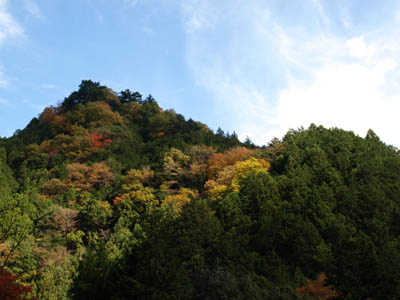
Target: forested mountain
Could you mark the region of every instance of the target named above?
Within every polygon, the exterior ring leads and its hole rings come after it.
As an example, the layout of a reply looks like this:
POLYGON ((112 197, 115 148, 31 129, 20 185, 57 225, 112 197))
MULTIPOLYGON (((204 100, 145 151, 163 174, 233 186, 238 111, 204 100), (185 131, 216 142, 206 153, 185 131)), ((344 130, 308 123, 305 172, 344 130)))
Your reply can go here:
POLYGON ((398 150, 381 142, 371 129, 365 139, 337 128, 327 129, 313 124, 307 129, 291 130, 281 140, 275 139, 265 146, 257 147, 249 141, 241 143, 235 134, 226 134, 220 129, 215 133, 202 123, 186 119, 172 110, 163 110, 151 95, 143 99, 139 93, 128 90, 117 93, 98 83, 87 80, 57 106, 48 107, 24 129, 16 132, 13 137, 0 139, 0 299, 299 299, 400 299, 400 158, 398 150))

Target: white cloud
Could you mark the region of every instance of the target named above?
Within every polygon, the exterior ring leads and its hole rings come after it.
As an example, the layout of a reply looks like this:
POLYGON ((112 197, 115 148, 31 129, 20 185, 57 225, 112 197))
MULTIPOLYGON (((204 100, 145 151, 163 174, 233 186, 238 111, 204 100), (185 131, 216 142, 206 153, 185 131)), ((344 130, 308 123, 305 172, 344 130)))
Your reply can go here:
POLYGON ((44 16, 40 8, 36 2, 33 1, 35 0, 25 0, 24 2, 24 6, 25 10, 29 12, 32 16, 40 20, 44 20, 44 16))
POLYGON ((374 37, 372 42, 366 42, 364 36, 359 36, 347 40, 338 38, 329 42, 319 39, 318 46, 312 54, 307 51, 300 54, 306 58, 312 55, 325 58, 319 64, 306 70, 310 75, 310 79, 293 78, 289 81, 287 87, 281 90, 279 94, 274 118, 272 122, 276 127, 275 135, 282 136, 289 128, 306 127, 311 123, 328 127, 337 127, 353 131, 362 136, 371 128, 386 142, 391 144, 400 145, 400 138, 395 131, 397 120, 397 112, 400 107, 400 92, 397 80, 393 81, 397 64, 400 54, 395 46, 390 44, 393 36, 386 37, 382 39, 374 37), (329 54, 325 50, 326 42, 332 50, 329 54))
MULTIPOLYGON (((384 142, 400 146, 400 137, 395 130, 400 109, 400 87, 399 74, 396 70, 400 59, 400 42, 399 35, 391 24, 381 27, 373 32, 359 32, 351 37, 339 36, 332 28, 333 18, 318 0, 310 1, 317 10, 310 14, 316 14, 323 19, 324 27, 315 30, 305 21, 314 15, 304 15, 298 24, 288 26, 283 17, 294 18, 295 12, 288 16, 281 16, 278 11, 270 10, 264 1, 193 1, 187 0, 182 8, 184 24, 187 35, 187 61, 198 84, 202 86, 210 92, 224 114, 234 121, 234 128, 242 139, 247 135, 258 144, 264 144, 275 136, 281 137, 289 128, 307 127, 311 123, 350 130, 364 136, 369 128, 373 129, 384 142)), ((336 16, 345 30, 349 30, 350 25, 342 22, 343 16, 336 16)), ((346 20, 351 20, 350 15, 346 15, 346 20)))
POLYGON ((325 41, 331 49, 330 54, 325 51, 326 46, 323 40, 319 40, 319 45, 311 54, 307 51, 300 54, 306 58, 313 55, 323 58, 320 63, 314 66, 306 65, 306 71, 309 75, 309 79, 292 78, 288 82, 287 87, 281 90, 278 96, 275 111, 275 117, 270 124, 275 125, 274 135, 281 136, 290 128, 306 127, 313 123, 330 127, 337 127, 353 131, 363 137, 371 127, 386 143, 400 145, 400 138, 395 131, 397 118, 396 113, 400 108, 400 93, 396 86, 399 82, 388 80, 393 76, 397 66, 398 54, 394 51, 388 51, 385 47, 386 41, 365 42, 364 37, 360 36, 348 40, 340 39, 325 41))
POLYGON ((326 65, 316 72, 314 80, 310 82, 295 81, 280 93, 278 101, 276 118, 272 121, 280 128, 279 136, 283 134, 289 128, 296 128, 300 126, 307 126, 312 123, 329 127, 338 127, 354 131, 364 136, 368 129, 372 128, 387 139, 394 140, 382 130, 382 125, 386 123, 388 119, 397 120, 393 114, 393 100, 386 99, 383 87, 385 74, 393 67, 384 63, 371 66, 364 64, 341 64, 332 62, 332 64, 326 65))
POLYGON ((371 57, 375 54, 376 54, 376 49, 375 45, 373 45, 367 46, 362 35, 361 37, 356 37, 349 40, 346 43, 349 49, 350 55, 354 57, 359 59, 363 59, 371 57))
POLYGON ((2 46, 6 40, 11 39, 13 39, 19 37, 23 35, 23 29, 8 11, 7 8, 7 0, 0 0, 0 46, 2 46))

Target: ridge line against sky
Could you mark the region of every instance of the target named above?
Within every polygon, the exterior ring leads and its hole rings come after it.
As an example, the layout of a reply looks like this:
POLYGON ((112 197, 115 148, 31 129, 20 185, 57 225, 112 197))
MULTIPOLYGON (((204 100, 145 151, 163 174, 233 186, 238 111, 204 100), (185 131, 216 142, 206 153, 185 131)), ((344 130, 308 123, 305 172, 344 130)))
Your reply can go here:
POLYGON ((151 93, 163 108, 174 108, 177 112, 205 123, 215 130, 220 126, 229 132, 236 131, 243 140, 247 135, 258 144, 265 144, 275 136, 280 137, 290 128, 307 127, 311 123, 353 131, 363 137, 371 127, 385 143, 400 146, 400 137, 397 133, 397 112, 400 108, 400 92, 398 65, 400 58, 400 41, 399 37, 400 7, 398 1, 353 1, 295 0, 291 1, 195 0, 111 0, 56 1, 44 0, 0 0, 0 136, 9 136, 17 129, 21 129, 46 106, 55 104, 77 88, 81 79, 93 79, 118 91, 128 88, 146 94, 151 93))

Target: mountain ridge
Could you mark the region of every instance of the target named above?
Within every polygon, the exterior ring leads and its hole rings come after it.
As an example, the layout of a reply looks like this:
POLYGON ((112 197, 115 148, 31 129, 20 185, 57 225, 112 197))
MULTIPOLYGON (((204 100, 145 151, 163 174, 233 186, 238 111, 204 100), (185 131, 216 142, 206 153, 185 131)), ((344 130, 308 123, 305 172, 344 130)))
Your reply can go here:
POLYGON ((397 299, 400 292, 400 200, 400 159, 398 150, 381 142, 371 129, 365 139, 345 130, 312 125, 306 129, 291 130, 281 139, 274 138, 267 146, 257 147, 248 140, 242 144, 235 134, 226 134, 220 129, 215 133, 204 124, 185 118, 172 110, 162 110, 151 95, 143 99, 139 93, 126 90, 118 94, 97 82, 83 80, 77 91, 73 92, 58 105, 48 107, 24 129, 10 138, 0 139, 0 295, 9 296, 13 288, 20 292, 13 299, 144 299, 326 299, 397 299))

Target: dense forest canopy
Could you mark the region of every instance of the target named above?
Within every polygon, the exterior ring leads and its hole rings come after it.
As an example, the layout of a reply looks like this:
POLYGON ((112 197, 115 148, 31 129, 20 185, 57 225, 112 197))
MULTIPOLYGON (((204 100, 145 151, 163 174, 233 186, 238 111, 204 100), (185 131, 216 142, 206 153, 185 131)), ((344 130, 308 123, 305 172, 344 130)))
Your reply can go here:
POLYGON ((264 147, 257 147, 249 140, 240 143, 235 133, 225 133, 220 129, 215 133, 202 123, 185 118, 171 109, 163 110, 151 95, 143 99, 140 93, 127 90, 118 93, 96 82, 83 80, 77 91, 73 92, 58 105, 48 107, 24 129, 16 132, 12 137, 0 139, 0 299, 329 299, 400 299, 400 159, 398 150, 381 142, 372 130, 363 138, 337 128, 329 129, 314 125, 306 129, 291 130, 281 139, 275 138, 264 147))

